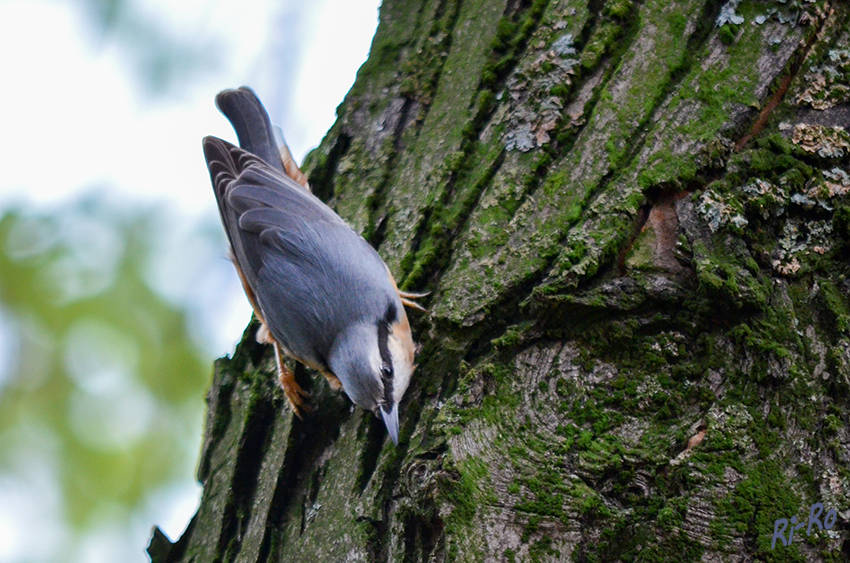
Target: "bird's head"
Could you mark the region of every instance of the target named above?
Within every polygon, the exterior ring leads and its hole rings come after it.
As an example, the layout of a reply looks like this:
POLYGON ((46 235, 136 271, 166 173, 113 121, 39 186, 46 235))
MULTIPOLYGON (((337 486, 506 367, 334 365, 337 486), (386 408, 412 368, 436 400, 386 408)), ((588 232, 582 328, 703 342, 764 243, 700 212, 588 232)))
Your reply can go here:
POLYGON ((400 304, 390 303, 382 317, 370 322, 356 323, 341 333, 334 343, 329 356, 329 366, 341 383, 346 393, 355 404, 382 417, 392 440, 397 445, 399 431, 398 406, 408 386, 414 367, 414 346, 406 313, 400 304))

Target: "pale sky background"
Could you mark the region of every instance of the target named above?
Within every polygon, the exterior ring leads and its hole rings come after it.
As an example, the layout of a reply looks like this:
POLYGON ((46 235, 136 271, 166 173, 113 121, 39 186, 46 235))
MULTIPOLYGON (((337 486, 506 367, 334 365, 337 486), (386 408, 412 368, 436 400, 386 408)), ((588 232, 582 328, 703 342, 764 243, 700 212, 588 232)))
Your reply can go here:
MULTIPOLYGON (((202 136, 213 134, 235 142, 235 134, 214 105, 214 95, 221 89, 250 84, 265 103, 275 123, 281 126, 297 161, 318 144, 335 119, 335 108, 342 101, 367 53, 377 22, 379 0, 243 0, 136 0, 128 2, 141 20, 151 21, 177 36, 187 36, 213 49, 216 63, 181 82, 178 76, 165 94, 151 96, 139 78, 128 50, 114 34, 103 36, 87 11, 89 3, 66 0, 0 0, 0 211, 16 206, 56 209, 76 197, 97 188, 116 190, 115 197, 132 202, 161 202, 173 210, 175 224, 172 240, 151 272, 152 283, 175 300, 193 299, 188 282, 191 272, 176 280, 172 266, 186 260, 186 249, 192 246, 187 225, 218 219, 201 148, 202 136)), ((71 545, 62 524, 60 491, 51 475, 34 468, 29 482, 39 493, 37 499, 0 473, 0 563, 55 559, 92 562, 146 562, 143 550, 155 522, 174 540, 180 536, 197 506, 200 490, 194 479, 194 468, 188 468, 185 481, 152 493, 146 508, 129 522, 104 519, 104 526, 71 545)), ((212 359, 232 352, 251 314, 232 269, 223 258, 219 285, 228 288, 228 294, 198 298, 194 320, 212 359)), ((0 379, 13 351, 0 311, 0 379)))

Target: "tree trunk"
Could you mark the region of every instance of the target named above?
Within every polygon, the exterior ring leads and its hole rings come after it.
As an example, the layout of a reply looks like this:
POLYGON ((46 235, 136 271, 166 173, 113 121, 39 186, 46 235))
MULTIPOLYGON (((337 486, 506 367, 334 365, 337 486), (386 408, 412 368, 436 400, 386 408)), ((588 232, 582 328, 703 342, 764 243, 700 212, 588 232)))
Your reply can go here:
POLYGON ((377 247, 404 289, 430 291, 427 314, 411 313, 419 365, 401 410, 402 440, 397 448, 388 440, 381 421, 330 391, 323 378, 300 367, 297 376, 312 392, 313 413, 294 419, 275 383, 272 350, 255 343, 253 323, 233 357, 216 361, 199 474, 204 490, 201 506, 184 535, 173 545, 156 529, 150 550, 154 562, 403 561, 837 561, 850 559, 850 264, 850 138, 843 128, 850 124, 850 7, 839 1, 582 0, 385 0, 370 55, 339 112, 339 119, 305 166, 315 191, 377 247), (815 502, 838 512, 831 530, 799 528, 788 546, 773 537, 776 519, 806 521, 815 502))

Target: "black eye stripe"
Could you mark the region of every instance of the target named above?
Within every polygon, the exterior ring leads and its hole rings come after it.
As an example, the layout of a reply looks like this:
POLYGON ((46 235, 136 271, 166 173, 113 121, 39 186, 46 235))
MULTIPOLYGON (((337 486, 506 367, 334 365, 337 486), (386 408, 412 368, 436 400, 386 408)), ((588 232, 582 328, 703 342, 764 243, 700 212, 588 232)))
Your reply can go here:
POLYGON ((377 324, 378 334, 378 345, 382 363, 381 373, 384 389, 384 398, 385 404, 391 404, 393 395, 393 366, 388 344, 390 326, 397 318, 397 311, 394 304, 390 303, 383 319, 379 320, 377 324))
POLYGON ((378 344, 381 360, 383 366, 392 366, 392 362, 388 346, 389 332, 389 325, 381 320, 378 324, 378 344))
POLYGON ((398 320, 398 316, 396 307, 394 303, 390 302, 388 306, 385 314, 384 321, 388 326, 398 320))

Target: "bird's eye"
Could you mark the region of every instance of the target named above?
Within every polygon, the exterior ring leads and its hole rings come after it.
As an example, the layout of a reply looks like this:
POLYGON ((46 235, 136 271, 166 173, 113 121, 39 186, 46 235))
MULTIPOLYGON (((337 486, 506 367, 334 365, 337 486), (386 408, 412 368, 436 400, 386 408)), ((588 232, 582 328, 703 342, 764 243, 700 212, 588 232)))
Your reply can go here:
POLYGON ((387 364, 383 364, 381 368, 382 376, 386 378, 392 377, 393 373, 392 367, 387 364))

